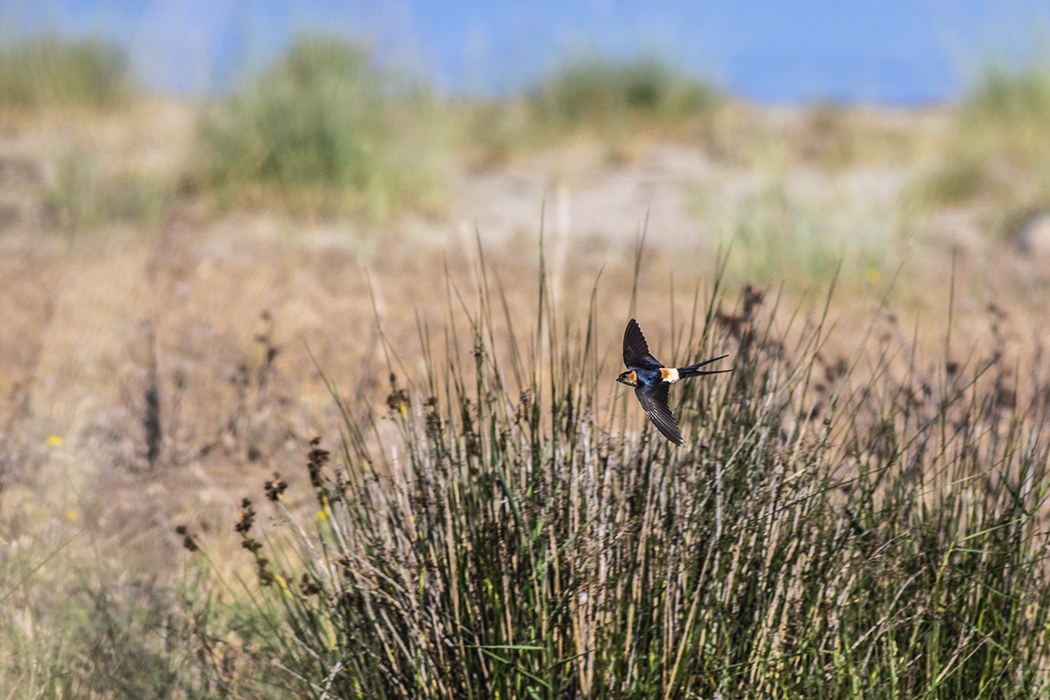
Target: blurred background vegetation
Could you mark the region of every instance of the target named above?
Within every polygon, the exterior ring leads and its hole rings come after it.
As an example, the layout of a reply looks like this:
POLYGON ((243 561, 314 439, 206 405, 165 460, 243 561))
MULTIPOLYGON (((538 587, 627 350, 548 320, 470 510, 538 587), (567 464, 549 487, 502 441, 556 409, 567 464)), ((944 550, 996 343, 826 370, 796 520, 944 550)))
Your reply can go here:
MULTIPOLYGON (((245 76, 230 92, 201 100, 191 154, 161 190, 205 196, 220 211, 232 206, 280 206, 302 214, 388 217, 398 210, 439 208, 441 166, 451 153, 469 153, 476 163, 504 163, 507 157, 557 145, 583 136, 609 143, 610 153, 640 138, 689 138, 706 129, 723 98, 707 82, 680 74, 655 56, 618 61, 595 56, 573 59, 521 96, 498 101, 442 98, 419 78, 376 66, 368 46, 332 36, 304 36, 271 64, 245 76)), ((66 41, 47 37, 19 42, 4 49, 0 63, 0 117, 9 120, 103 118, 108 114, 127 114, 154 97, 136 88, 129 74, 126 54, 118 47, 100 40, 66 41)), ((129 182, 128 173, 86 173, 83 159, 64 153, 55 185, 54 204, 82 227, 132 214, 152 215, 156 207, 135 203, 158 184, 129 182), (107 191, 130 191, 124 202, 108 201, 107 191)))
MULTIPOLYGON (((970 206, 1000 217, 992 226, 1007 238, 1021 219, 1049 205, 1050 59, 1041 51, 1024 61, 990 61, 972 80, 961 102, 946 109, 946 122, 937 129, 889 130, 867 118, 863 109, 821 101, 810 106, 791 134, 769 131, 747 106, 704 79, 683 74, 656 55, 614 60, 594 53, 573 56, 521 93, 498 98, 441 96, 420 77, 378 65, 368 45, 332 36, 304 36, 271 63, 246 74, 228 92, 183 101, 194 105, 179 153, 160 165, 145 162, 157 145, 132 142, 113 154, 104 135, 121 116, 147 120, 138 131, 143 141, 152 138, 158 98, 134 84, 125 50, 101 39, 70 39, 50 35, 8 42, 0 50, 0 120, 12 127, 62 123, 69 129, 43 155, 45 163, 11 163, 10 169, 22 168, 28 179, 46 180, 47 192, 38 218, 67 230, 91 229, 110 222, 158 222, 177 201, 204 200, 217 213, 235 208, 280 210, 326 218, 348 215, 380 221, 404 212, 442 214, 450 161, 485 170, 548 149, 595 144, 611 164, 629 162, 652 143, 677 143, 703 149, 715 160, 776 170, 792 163, 812 163, 831 171, 859 163, 916 161, 909 209, 970 206)), ((743 237, 758 242, 748 225, 743 237)))

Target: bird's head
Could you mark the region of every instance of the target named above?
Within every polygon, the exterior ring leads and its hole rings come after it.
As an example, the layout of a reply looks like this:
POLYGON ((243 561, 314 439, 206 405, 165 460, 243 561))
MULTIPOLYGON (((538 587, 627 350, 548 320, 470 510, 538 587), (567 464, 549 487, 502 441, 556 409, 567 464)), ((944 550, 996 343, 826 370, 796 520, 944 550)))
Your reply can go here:
POLYGON ((617 379, 618 382, 633 387, 637 385, 637 374, 633 369, 620 374, 617 379))

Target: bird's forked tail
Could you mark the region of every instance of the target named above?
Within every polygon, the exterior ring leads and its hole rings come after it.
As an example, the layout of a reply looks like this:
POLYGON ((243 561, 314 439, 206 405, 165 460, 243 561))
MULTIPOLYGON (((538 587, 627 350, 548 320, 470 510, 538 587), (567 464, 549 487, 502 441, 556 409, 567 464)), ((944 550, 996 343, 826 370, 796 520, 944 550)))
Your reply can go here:
POLYGON ((692 365, 678 369, 680 379, 704 375, 731 372, 733 369, 705 370, 700 370, 699 368, 729 356, 726 355, 714 358, 692 365))

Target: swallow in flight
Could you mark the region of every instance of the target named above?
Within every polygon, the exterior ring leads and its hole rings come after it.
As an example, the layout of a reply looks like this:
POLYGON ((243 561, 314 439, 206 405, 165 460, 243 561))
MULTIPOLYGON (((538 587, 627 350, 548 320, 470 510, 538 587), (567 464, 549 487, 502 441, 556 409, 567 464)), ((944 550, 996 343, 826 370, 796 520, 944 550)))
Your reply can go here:
POLYGON ((727 372, 732 370, 700 370, 699 368, 729 356, 725 355, 681 368, 667 368, 651 355, 646 341, 636 320, 631 318, 626 328, 623 343, 624 362, 629 370, 620 374, 616 381, 635 388, 636 395, 648 417, 664 436, 675 444, 681 446, 683 442, 680 430, 668 404, 669 386, 679 380, 697 376, 727 372))

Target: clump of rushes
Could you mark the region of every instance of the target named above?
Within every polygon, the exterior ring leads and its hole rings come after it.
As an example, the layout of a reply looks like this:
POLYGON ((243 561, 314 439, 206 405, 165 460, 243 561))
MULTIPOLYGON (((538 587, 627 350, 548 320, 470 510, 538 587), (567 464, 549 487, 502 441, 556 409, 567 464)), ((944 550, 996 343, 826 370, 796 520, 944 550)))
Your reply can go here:
MULTIPOLYGON (((1047 690, 1045 651, 1050 640, 1050 576, 1046 567, 1050 376, 1036 371, 1031 394, 993 358, 944 358, 927 372, 920 357, 859 352, 855 358, 825 357, 826 321, 774 323, 776 300, 753 289, 732 305, 716 285, 706 305, 698 302, 667 356, 692 358, 730 351, 735 369, 727 378, 675 387, 685 448, 673 447, 639 416, 634 396, 613 384, 620 367, 602 363, 593 304, 581 328, 557 320, 542 272, 536 322, 528 335, 517 335, 502 299, 488 295, 488 272, 481 266, 477 311, 450 303, 449 329, 468 325, 469 333, 448 332, 441 348, 419 323, 426 375, 404 387, 393 380, 388 420, 400 427, 393 445, 335 396, 345 421, 337 463, 312 443, 307 470, 320 509, 307 525, 278 499, 260 574, 277 607, 266 644, 300 697, 390 698, 979 697, 1033 697, 1047 690), (496 337, 520 338, 502 347, 496 337)), ((238 528, 246 538, 255 514, 247 501, 238 528)))

